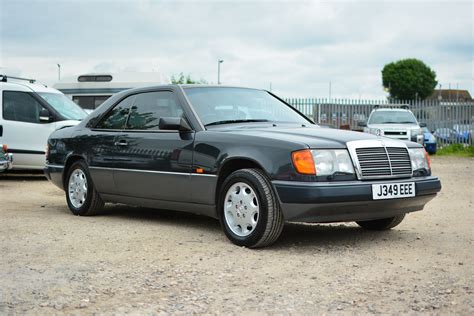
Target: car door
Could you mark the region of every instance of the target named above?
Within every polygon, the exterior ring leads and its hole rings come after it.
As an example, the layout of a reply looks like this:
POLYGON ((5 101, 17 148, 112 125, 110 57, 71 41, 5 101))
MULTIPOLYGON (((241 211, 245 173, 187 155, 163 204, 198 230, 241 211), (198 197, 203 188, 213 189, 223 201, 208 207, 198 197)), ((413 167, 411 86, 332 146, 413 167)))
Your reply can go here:
POLYGON ((163 90, 137 94, 132 105, 125 128, 117 140, 120 159, 115 170, 114 177, 119 194, 133 197, 182 202, 189 201, 191 197, 190 177, 192 162, 192 150, 194 138, 194 132, 184 132, 165 130, 159 130, 159 119, 163 117, 185 117, 183 109, 177 97, 172 91, 163 90))
POLYGON ((75 146, 79 152, 84 152, 88 158, 89 170, 97 190, 101 193, 116 194, 117 190, 114 179, 114 170, 119 164, 120 159, 126 159, 120 156, 121 147, 118 145, 117 140, 125 125, 131 105, 135 96, 133 95, 127 97, 120 101, 108 111, 96 125, 92 127, 90 131, 83 135, 78 135, 75 139, 75 146))
POLYGON ((40 114, 42 110, 47 109, 32 93, 20 91, 11 91, 5 90, 2 96, 2 114, 3 120, 2 127, 3 131, 1 141, 9 146, 9 151, 14 154, 15 163, 14 166, 24 168, 43 168, 45 163, 45 149, 47 140, 49 136, 56 128, 56 123, 48 117, 40 119, 40 114))

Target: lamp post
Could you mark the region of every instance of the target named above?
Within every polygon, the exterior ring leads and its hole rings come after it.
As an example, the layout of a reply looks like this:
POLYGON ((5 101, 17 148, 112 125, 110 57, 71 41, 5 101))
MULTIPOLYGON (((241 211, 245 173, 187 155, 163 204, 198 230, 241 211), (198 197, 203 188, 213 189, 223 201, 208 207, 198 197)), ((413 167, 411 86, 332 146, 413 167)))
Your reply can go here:
POLYGON ((218 77, 217 82, 219 86, 220 82, 220 67, 221 63, 225 62, 223 61, 225 60, 219 59, 218 62, 218 77))
POLYGON ((58 70, 58 81, 60 81, 61 75, 61 65, 59 64, 57 64, 58 70))

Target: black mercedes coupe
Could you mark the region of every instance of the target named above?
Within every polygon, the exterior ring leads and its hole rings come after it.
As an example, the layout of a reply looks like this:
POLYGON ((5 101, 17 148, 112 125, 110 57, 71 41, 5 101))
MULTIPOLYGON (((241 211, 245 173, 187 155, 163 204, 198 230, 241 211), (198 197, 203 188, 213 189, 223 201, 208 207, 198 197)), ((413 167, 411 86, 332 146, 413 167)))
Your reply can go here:
POLYGON ((363 133, 321 128, 271 92, 255 89, 219 86, 185 85, 166 85, 124 91, 113 96, 76 126, 57 130, 49 137, 45 175, 56 185, 65 191, 67 203, 73 214, 85 216, 97 214, 107 201, 163 209, 185 211, 204 215, 219 219, 227 237, 235 244, 254 248, 268 246, 277 240, 286 221, 317 223, 354 221, 366 229, 384 230, 392 228, 401 222, 406 213, 421 210, 441 189, 440 181, 431 174, 429 158, 421 145, 410 142, 404 142, 363 133))

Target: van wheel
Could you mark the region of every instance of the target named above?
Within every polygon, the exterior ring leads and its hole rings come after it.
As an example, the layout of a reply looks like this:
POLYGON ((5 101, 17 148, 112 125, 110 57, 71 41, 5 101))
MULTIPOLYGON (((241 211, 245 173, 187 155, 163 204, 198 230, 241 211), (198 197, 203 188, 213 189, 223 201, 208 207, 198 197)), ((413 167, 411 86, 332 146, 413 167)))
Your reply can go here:
POLYGON ((104 203, 97 191, 96 191, 92 181, 86 164, 84 161, 80 160, 72 164, 68 171, 66 186, 65 185, 67 203, 69 208, 74 215, 87 216, 94 215, 104 207, 104 203))
POLYGON ((269 180, 261 170, 257 169, 243 169, 234 172, 224 181, 219 195, 218 208, 220 216, 221 224, 228 239, 237 245, 252 248, 256 248, 268 246, 275 242, 280 235, 284 225, 284 218, 279 204, 269 180))
POLYGON ((405 216, 405 214, 400 215, 392 217, 374 220, 364 221, 357 221, 356 223, 360 226, 366 229, 371 230, 387 230, 393 228, 401 223, 405 216))

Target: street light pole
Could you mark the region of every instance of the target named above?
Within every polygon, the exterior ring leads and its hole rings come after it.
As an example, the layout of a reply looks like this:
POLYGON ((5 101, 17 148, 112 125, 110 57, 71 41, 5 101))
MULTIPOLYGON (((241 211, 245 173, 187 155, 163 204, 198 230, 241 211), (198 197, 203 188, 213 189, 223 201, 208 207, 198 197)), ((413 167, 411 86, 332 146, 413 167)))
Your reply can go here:
POLYGON ((58 70, 58 81, 60 81, 61 75, 61 65, 59 64, 57 64, 58 70))
POLYGON ((332 90, 331 92, 332 88, 332 83, 330 80, 329 85, 329 102, 331 102, 331 96, 332 90))
POLYGON ((220 67, 221 63, 225 62, 223 61, 225 60, 219 59, 218 62, 218 77, 217 82, 219 86, 220 82, 220 67))

